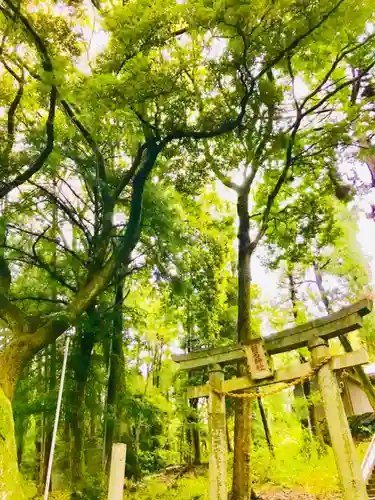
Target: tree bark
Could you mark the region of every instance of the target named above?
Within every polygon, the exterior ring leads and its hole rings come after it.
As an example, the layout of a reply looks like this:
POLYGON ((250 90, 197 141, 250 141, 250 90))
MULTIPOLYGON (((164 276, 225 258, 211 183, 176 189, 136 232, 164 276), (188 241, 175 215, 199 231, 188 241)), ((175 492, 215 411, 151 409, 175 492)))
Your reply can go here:
POLYGON ((70 421, 70 410, 66 406, 64 417, 64 427, 63 438, 65 445, 64 449, 63 462, 63 467, 65 472, 65 476, 69 478, 69 482, 71 482, 71 450, 72 442, 71 444, 70 421))
MULTIPOLYGON (((17 454, 18 466, 20 469, 23 457, 25 436, 27 432, 27 430, 29 419, 29 415, 21 410, 18 414, 14 411, 15 434, 17 450, 17 454)), ((29 388, 26 382, 28 377, 28 373, 24 373, 23 377, 16 389, 17 399, 22 401, 24 405, 27 405, 29 400, 29 388)))
POLYGON ((258 397, 258 404, 265 434, 266 439, 269 450, 272 457, 275 457, 274 447, 272 442, 271 433, 269 428, 266 414, 262 399, 258 397))
POLYGON ((193 411, 190 417, 190 421, 192 434, 193 456, 193 465, 201 465, 201 457, 200 440, 200 436, 198 424, 198 417, 197 413, 198 403, 198 398, 190 400, 190 405, 193 411))
MULTIPOLYGON (((41 485, 43 489, 46 481, 50 452, 51 448, 54 419, 54 413, 48 407, 44 420, 45 424, 44 433, 44 440, 43 463, 42 480, 41 485)), ((46 358, 46 373, 49 397, 52 395, 56 387, 56 342, 53 342, 49 347, 46 358)), ((52 479, 51 477, 50 486, 50 491, 52 491, 52 479)))
POLYGON ((122 418, 122 410, 119 397, 125 388, 123 382, 124 378, 125 362, 123 348, 123 327, 122 310, 124 297, 123 294, 123 280, 117 280, 115 291, 115 302, 112 333, 112 346, 110 360, 110 365, 107 395, 107 410, 105 440, 105 454, 106 470, 109 471, 110 467, 112 445, 115 439, 121 443, 120 429, 120 425, 122 418))
POLYGON ((251 456, 251 400, 249 399, 237 399, 235 403, 235 423, 234 446, 233 483, 232 481, 232 500, 249 500, 251 496, 251 478, 250 474, 251 456))
MULTIPOLYGON (((250 314, 250 285, 251 281, 250 264, 251 255, 250 251, 249 216, 249 211, 248 207, 249 199, 249 195, 247 191, 239 193, 237 201, 237 212, 239 221, 238 268, 238 310, 237 327, 238 341, 245 344, 251 339, 250 314)), ((237 399, 235 406, 234 449, 233 475, 232 488, 232 500, 249 500, 251 496, 251 481, 250 466, 251 444, 251 419, 252 413, 251 400, 247 399, 237 399)), ((242 362, 238 367, 238 376, 243 376, 246 372, 246 366, 242 362)))
POLYGON ((86 384, 87 382, 93 347, 95 343, 97 334, 97 315, 93 306, 88 311, 88 320, 77 328, 77 337, 74 350, 71 356, 74 376, 74 388, 70 396, 70 427, 72 435, 71 462, 71 477, 73 493, 71 498, 76 498, 85 494, 84 490, 85 458, 84 454, 85 432, 85 421, 84 417, 86 384))
POLYGON ((11 403, 9 399, 0 386, 0 498, 12 500, 22 500, 25 498, 23 493, 20 474, 18 470, 13 415, 11 403))
POLYGON ((71 498, 84 498, 84 474, 85 470, 84 447, 84 404, 85 382, 77 380, 75 389, 73 393, 75 397, 74 410, 72 407, 72 416, 70 425, 72 436, 71 461, 71 473, 72 493, 71 498))
POLYGON ((230 453, 234 450, 232 450, 232 446, 230 436, 228 422, 228 416, 226 413, 226 433, 227 449, 228 453, 230 453))
MULTIPOLYGON (((35 482, 37 487, 39 487, 41 480, 41 469, 42 447, 42 414, 38 412, 35 416, 35 436, 34 440, 35 448, 35 482)), ((39 380, 42 380, 42 374, 41 359, 37 360, 36 367, 37 375, 39 380)))

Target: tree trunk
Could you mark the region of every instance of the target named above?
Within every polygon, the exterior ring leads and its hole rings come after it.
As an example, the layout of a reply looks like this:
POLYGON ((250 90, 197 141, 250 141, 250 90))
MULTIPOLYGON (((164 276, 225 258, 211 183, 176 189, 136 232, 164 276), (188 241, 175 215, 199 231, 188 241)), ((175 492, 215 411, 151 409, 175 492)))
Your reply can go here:
POLYGON ((18 469, 15 437, 13 415, 11 403, 0 385, 0 498, 10 500, 21 500, 25 498, 22 488, 20 474, 18 469))
POLYGON ((94 408, 91 408, 90 415, 90 439, 94 439, 96 435, 96 413, 94 408))
POLYGON ((123 348, 123 327, 122 310, 124 297, 123 294, 123 280, 119 280, 116 285, 115 296, 115 303, 112 336, 112 346, 110 360, 110 366, 108 383, 107 402, 107 410, 105 440, 105 460, 107 472, 110 468, 111 452, 114 439, 120 439, 120 425, 122 418, 122 408, 119 399, 119 395, 124 392, 123 375, 124 377, 125 364, 123 348))
POLYGON ((77 339, 75 348, 71 356, 73 367, 75 387, 72 392, 70 406, 71 404, 70 427, 72 435, 71 462, 71 474, 73 494, 71 498, 76 498, 80 495, 84 495, 84 484, 85 462, 84 452, 85 432, 85 418, 84 420, 86 382, 87 382, 92 353, 93 348, 96 340, 97 330, 97 315, 93 306, 88 312, 88 321, 79 328, 77 328, 77 339))
POLYGON ((74 392, 75 401, 74 406, 72 409, 72 416, 70 425, 72 436, 71 461, 71 474, 72 490, 73 490, 71 498, 84 498, 84 474, 85 470, 84 449, 84 404, 85 382, 81 380, 76 382, 76 386, 74 392))
MULTIPOLYGON (((37 413, 34 418, 35 418, 35 436, 34 440, 35 448, 35 482, 37 487, 39 487, 41 480, 41 469, 42 447, 42 413, 37 413)), ((36 365, 36 369, 39 380, 42 380, 42 368, 41 364, 42 360, 38 359, 36 365)))
POLYGON ((228 453, 231 453, 233 451, 232 448, 230 436, 228 422, 228 416, 226 413, 226 433, 227 449, 228 453))
POLYGON ((190 417, 190 422, 192 435, 193 455, 193 462, 192 460, 193 465, 201 465, 201 458, 200 439, 200 435, 198 425, 198 417, 197 412, 198 402, 198 398, 190 400, 190 405, 193 411, 190 417))
MULTIPOLYGON (((44 444, 43 463, 42 486, 44 491, 47 474, 50 452, 51 448, 54 419, 54 412, 51 411, 51 408, 48 408, 44 420, 45 424, 44 433, 44 444)), ((49 352, 49 357, 46 353, 46 378, 47 376, 49 399, 51 399, 56 387, 56 342, 53 342, 46 351, 49 352)), ((51 478, 49 490, 52 491, 52 478, 51 478)))
POLYGON ((71 467, 71 447, 70 424, 70 411, 66 406, 65 410, 64 421, 64 428, 63 437, 65 445, 64 449, 63 464, 64 471, 66 476, 69 477, 69 481, 71 481, 71 475, 70 477, 71 467))
MULTIPOLYGON (((249 214, 248 205, 249 201, 249 197, 248 193, 242 193, 238 195, 237 210, 239 222, 238 269, 238 312, 237 325, 238 341, 247 344, 251 338, 250 315, 250 285, 251 281, 250 264, 251 252, 250 254, 249 214)), ((252 416, 251 400, 247 399, 237 399, 235 406, 234 449, 233 475, 232 488, 232 500, 249 500, 251 496, 251 482, 250 465, 251 443, 251 414, 252 416)), ((238 367, 238 376, 243 376, 246 372, 246 367, 242 362, 238 367)))
POLYGON ((258 398, 258 404, 265 434, 266 439, 269 450, 272 457, 275 457, 274 447, 272 441, 271 435, 263 402, 262 398, 258 398))
POLYGON ((251 408, 251 399, 236 399, 235 406, 235 423, 234 446, 233 483, 232 481, 232 500, 249 500, 251 496, 251 478, 250 474, 251 454, 251 408))
POLYGON ((16 439, 17 455, 18 467, 21 468, 22 458, 23 458, 24 446, 25 437, 27 429, 29 417, 23 414, 15 417, 15 435, 16 439))
MULTIPOLYGON (((43 467, 41 484, 44 490, 47 477, 48 466, 52 442, 52 438, 55 412, 52 412, 50 406, 44 416, 44 423, 45 425, 43 430, 44 436, 43 467)), ((45 375, 49 401, 51 402, 51 396, 53 396, 56 388, 56 343, 54 340, 50 346, 46 348, 46 356, 45 375)), ((57 239, 58 221, 58 212, 56 202, 52 209, 52 218, 51 237, 55 240, 57 239)), ((51 267, 56 271, 57 265, 57 248, 55 243, 53 246, 51 267)), ((57 300, 57 289, 56 284, 54 280, 51 289, 51 300, 57 300)), ((54 193, 57 194, 57 184, 54 178, 54 193)), ((50 479, 49 491, 52 491, 52 478, 50 479)))
MULTIPOLYGON (((19 470, 21 466, 23 456, 25 436, 27 432, 28 424, 29 420, 29 416, 26 412, 21 410, 20 412, 14 412, 15 435, 17 450, 17 457, 19 470)), ((27 405, 29 401, 29 387, 27 382, 28 374, 25 369, 25 372, 22 378, 17 385, 16 390, 16 396, 19 401, 22 401, 23 405, 27 405)))
MULTIPOLYGON (((356 366, 354 370, 361 382, 365 393, 374 411, 375 411, 375 390, 368 375, 364 370, 362 366, 356 366)), ((321 296, 321 299, 325 307, 328 314, 331 314, 333 311, 329 298, 325 290, 323 285, 323 281, 321 271, 317 263, 315 261, 314 265, 314 269, 316 280, 317 285, 321 296)), ((340 335, 339 338, 341 344, 346 352, 352 352, 353 350, 349 340, 346 335, 340 335)))
MULTIPOLYGON (((317 427, 315 415, 315 409, 310 397, 311 393, 311 384, 310 380, 306 380, 301 386, 304 398, 307 404, 307 418, 301 418, 301 426, 306 429, 309 429, 312 435, 320 442, 320 438, 321 434, 317 427)), ((287 272, 289 284, 290 299, 292 303, 292 310, 295 322, 298 317, 297 298, 297 292, 294 279, 293 272, 293 263, 288 268, 288 272, 287 272)), ((299 350, 299 355, 301 363, 306 362, 306 360, 299 350)))

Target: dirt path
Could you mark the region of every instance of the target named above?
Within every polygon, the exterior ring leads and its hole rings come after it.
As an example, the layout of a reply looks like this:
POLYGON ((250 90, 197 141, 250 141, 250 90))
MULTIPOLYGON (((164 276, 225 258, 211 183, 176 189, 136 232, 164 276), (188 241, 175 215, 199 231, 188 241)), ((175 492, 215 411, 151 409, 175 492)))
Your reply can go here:
POLYGON ((306 493, 302 490, 291 490, 279 488, 274 488, 267 491, 257 493, 262 500, 342 500, 340 493, 332 494, 322 494, 318 496, 306 493))

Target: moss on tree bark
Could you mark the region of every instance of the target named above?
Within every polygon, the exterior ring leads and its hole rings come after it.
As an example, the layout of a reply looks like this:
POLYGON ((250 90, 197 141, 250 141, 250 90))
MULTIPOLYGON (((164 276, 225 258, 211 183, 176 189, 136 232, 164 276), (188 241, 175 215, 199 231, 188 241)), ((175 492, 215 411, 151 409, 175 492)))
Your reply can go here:
POLYGON ((15 439, 13 415, 11 403, 0 386, 0 498, 10 500, 22 500, 25 498, 23 493, 21 477, 18 470, 16 444, 15 439))

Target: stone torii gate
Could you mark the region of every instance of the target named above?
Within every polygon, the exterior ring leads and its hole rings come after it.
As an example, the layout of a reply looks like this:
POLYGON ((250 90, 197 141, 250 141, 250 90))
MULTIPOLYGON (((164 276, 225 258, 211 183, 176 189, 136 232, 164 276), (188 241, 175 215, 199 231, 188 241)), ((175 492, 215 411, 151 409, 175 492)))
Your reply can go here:
POLYGON ((364 349, 333 357, 329 353, 328 340, 355 330, 362 326, 363 316, 371 312, 373 303, 366 298, 356 303, 328 316, 320 318, 270 336, 264 339, 254 339, 247 345, 235 345, 197 351, 171 357, 180 365, 180 369, 187 370, 209 367, 209 380, 206 384, 187 388, 187 398, 208 397, 210 449, 209 474, 209 500, 227 500, 227 475, 225 427, 225 395, 240 397, 239 391, 255 391, 260 387, 272 384, 285 383, 309 378, 316 373, 319 386, 344 500, 368 500, 366 489, 360 469, 334 371, 367 363, 369 357, 364 349), (295 365, 277 370, 273 369, 271 355, 293 350, 307 345, 311 353, 311 362, 295 365), (223 365, 246 360, 250 375, 224 380, 223 365))

